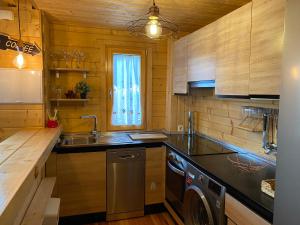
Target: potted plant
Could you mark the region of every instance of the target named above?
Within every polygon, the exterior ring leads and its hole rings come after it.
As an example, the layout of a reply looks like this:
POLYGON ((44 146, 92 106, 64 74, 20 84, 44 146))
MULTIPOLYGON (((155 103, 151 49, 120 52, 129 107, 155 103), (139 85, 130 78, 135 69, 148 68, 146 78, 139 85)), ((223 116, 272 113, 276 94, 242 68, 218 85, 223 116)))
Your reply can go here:
POLYGON ((80 95, 81 100, 82 99, 86 99, 87 97, 87 93, 90 92, 90 86, 86 83, 88 82, 82 81, 81 81, 77 83, 75 87, 76 93, 77 91, 80 95))

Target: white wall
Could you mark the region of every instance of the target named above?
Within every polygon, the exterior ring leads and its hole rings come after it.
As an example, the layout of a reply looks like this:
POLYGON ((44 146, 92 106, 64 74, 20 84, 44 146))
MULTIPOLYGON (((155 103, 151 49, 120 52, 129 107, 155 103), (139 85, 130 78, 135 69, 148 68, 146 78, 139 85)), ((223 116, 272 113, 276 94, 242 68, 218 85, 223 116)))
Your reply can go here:
POLYGON ((285 26, 285 42, 284 49, 283 72, 280 106, 279 125, 279 147, 277 159, 276 180, 276 190, 274 216, 274 225, 300 225, 300 21, 300 0, 287 0, 287 6, 285 26))

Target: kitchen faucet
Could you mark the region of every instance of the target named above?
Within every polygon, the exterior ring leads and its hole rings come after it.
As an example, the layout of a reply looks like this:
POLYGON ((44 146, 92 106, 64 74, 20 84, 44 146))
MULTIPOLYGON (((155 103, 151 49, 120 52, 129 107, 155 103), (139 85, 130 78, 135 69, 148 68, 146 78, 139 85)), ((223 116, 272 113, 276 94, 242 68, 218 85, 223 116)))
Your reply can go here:
POLYGON ((194 113, 191 111, 189 111, 188 114, 188 135, 190 136, 194 134, 194 113))
POLYGON ((83 119, 94 119, 94 126, 92 131, 91 132, 92 135, 97 136, 98 132, 97 131, 97 126, 98 120, 96 115, 81 115, 80 118, 83 119))

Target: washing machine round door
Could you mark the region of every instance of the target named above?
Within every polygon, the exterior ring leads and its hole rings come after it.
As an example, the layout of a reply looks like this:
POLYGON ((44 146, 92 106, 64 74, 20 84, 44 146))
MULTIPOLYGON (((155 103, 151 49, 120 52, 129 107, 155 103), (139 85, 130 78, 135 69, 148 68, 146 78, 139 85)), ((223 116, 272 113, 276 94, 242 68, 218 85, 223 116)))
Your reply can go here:
POLYGON ((212 213, 207 200, 205 196, 201 190, 197 187, 192 185, 186 189, 184 199, 184 219, 185 225, 214 225, 213 216, 212 218, 212 213))

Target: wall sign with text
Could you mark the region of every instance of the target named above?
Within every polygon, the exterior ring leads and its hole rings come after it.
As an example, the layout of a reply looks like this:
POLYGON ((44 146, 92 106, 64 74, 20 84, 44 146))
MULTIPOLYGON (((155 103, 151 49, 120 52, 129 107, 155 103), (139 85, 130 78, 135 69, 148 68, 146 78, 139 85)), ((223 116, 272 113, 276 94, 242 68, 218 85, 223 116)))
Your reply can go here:
MULTIPOLYGON (((14 39, 11 38, 7 35, 0 34, 0 49, 3 50, 7 50, 7 49, 11 50, 18 51, 17 47, 18 45, 18 40, 14 39)), ((33 56, 40 53, 41 51, 41 50, 36 43, 23 42, 23 47, 24 48, 20 49, 23 53, 32 55, 33 56)))

